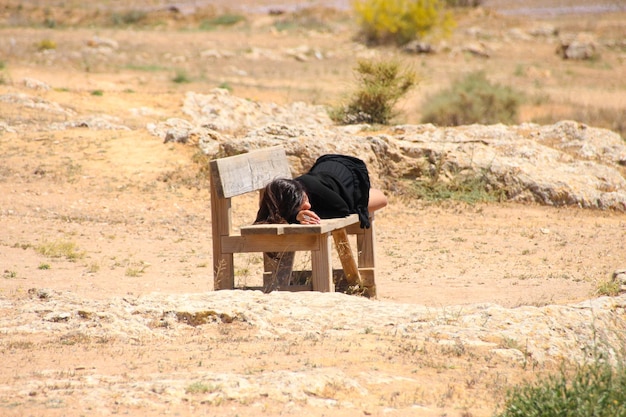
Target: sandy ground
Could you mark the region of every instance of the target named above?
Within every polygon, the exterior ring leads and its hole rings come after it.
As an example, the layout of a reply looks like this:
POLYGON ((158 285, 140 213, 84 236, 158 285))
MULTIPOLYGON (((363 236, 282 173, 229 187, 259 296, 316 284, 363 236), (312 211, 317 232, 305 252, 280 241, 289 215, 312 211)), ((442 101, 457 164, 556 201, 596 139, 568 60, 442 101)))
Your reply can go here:
MULTIPOLYGON (((292 48, 304 42, 326 48, 338 41, 329 35, 280 36, 264 30, 252 36, 248 31, 203 34, 155 30, 142 32, 82 29, 7 28, 0 37, 18 42, 3 58, 5 83, 0 84, 0 94, 30 94, 75 110, 77 116, 57 115, 0 102, 2 120, 21 128, 19 133, 0 133, 0 295, 9 299, 25 297, 31 288, 50 288, 94 300, 153 293, 198 293, 212 290, 210 205, 207 180, 199 172, 197 149, 183 144, 164 144, 145 129, 147 123, 179 115, 185 91, 201 92, 221 82, 230 83, 236 95, 281 103, 297 99, 318 102, 337 95, 333 75, 348 83, 351 59, 340 57, 331 65, 309 62, 251 63, 232 59, 224 65, 180 61, 180 67, 188 68, 192 82, 178 85, 169 81, 176 66, 159 62, 165 55, 198 56, 198 51, 213 48, 269 47, 278 42, 292 48), (54 66, 32 46, 41 39, 52 38, 63 48, 78 48, 95 35, 115 38, 135 53, 126 65, 86 60, 54 66), (133 131, 74 129, 55 131, 40 126, 94 113, 116 116, 133 131), (57 243, 70 244, 73 258, 47 256, 41 251, 57 243), (39 79, 54 88, 47 91, 26 88, 23 78, 39 79), (162 69, 145 69, 150 65, 163 65, 162 69)), ((626 267, 626 215, 618 213, 533 205, 433 203, 413 201, 389 192, 390 204, 377 215, 377 284, 379 300, 461 310, 464 304, 495 303, 508 307, 576 302, 595 296, 599 284, 608 280, 614 270, 626 267)), ((502 68, 494 77, 532 87, 541 84, 543 92, 565 103, 578 94, 586 105, 602 103, 617 109, 624 105, 623 85, 618 79, 624 68, 618 53, 604 57, 606 65, 590 64, 573 65, 553 60, 554 45, 515 46, 516 61, 506 54, 489 62, 489 69, 502 68), (535 71, 531 77, 511 77, 520 62, 535 71), (529 49, 536 54, 530 58, 520 54, 529 49)), ((17 341, 0 339, 3 352, 11 352, 20 369, 1 375, 4 382, 35 375, 42 369, 75 369, 92 362, 118 376, 131 364, 140 372, 154 372, 161 357, 174 369, 180 349, 189 349, 189 364, 201 354, 203 338, 197 335, 170 346, 89 345, 74 347, 50 342, 16 351, 17 341), (69 359, 68 353, 81 355, 82 360, 69 359)), ((468 363, 445 372, 435 365, 418 374, 423 384, 433 385, 432 406, 442 405, 437 413, 413 411, 415 415, 488 416, 495 405, 494 388, 472 392, 468 363), (466 380, 464 392, 446 397, 451 380, 466 380)), ((63 407, 18 405, 3 397, 3 415, 80 415, 85 412, 75 398, 63 407)), ((458 67, 440 57, 422 64, 433 76, 424 83, 420 95, 446 84, 458 67)), ((238 259, 237 283, 244 286, 258 283, 259 256, 238 259)), ((299 360, 325 362, 324 355, 349 343, 371 343, 356 340, 331 341, 298 355, 299 360)), ((252 363, 229 365, 228 344, 245 330, 233 329, 231 335, 213 335, 227 350, 215 349, 216 366, 242 368, 252 363)), ((204 409, 197 405, 169 410, 178 415, 236 415, 235 408, 204 409)), ((250 223, 254 214, 256 202, 252 196, 237 203, 234 222, 250 223)), ((489 368, 507 382, 517 381, 526 371, 499 364, 489 368)), ((385 405, 409 404, 411 400, 390 390, 381 393, 379 402, 385 405)), ((237 346, 254 357, 270 347, 244 341, 237 346)), ((377 359, 376 366, 401 375, 402 363, 377 359)), ((595 22, 593 28, 623 28, 610 16, 605 23, 595 22)), ((470 69, 485 65, 467 56, 456 57, 470 69)), ((347 367, 358 370, 365 365, 340 354, 347 367)), ((143 411, 122 406, 113 412, 141 415, 143 411)), ((287 360, 278 352, 268 357, 286 368, 287 360)), ((419 109, 419 101, 403 104, 406 110, 419 109)), ((380 407, 357 415, 383 413, 380 407)), ((434 356, 432 360, 441 363, 452 359, 434 356)), ((316 415, 356 415, 336 412, 316 415)), ((527 107, 526 115, 541 111, 527 107)), ((498 27, 501 21, 486 19, 498 27)))

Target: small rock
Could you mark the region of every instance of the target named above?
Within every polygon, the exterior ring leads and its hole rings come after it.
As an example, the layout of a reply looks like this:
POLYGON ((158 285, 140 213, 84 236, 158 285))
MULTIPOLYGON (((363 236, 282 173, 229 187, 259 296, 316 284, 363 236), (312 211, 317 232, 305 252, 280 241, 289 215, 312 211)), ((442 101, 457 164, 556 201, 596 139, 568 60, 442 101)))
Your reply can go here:
POLYGON ((430 43, 418 41, 412 41, 403 47, 403 51, 408 53, 421 54, 425 54, 434 53, 435 51, 434 47, 430 43))
POLYGON ((24 84, 27 88, 39 90, 48 91, 50 90, 50 86, 43 82, 35 79, 29 78, 24 78, 23 81, 24 84))

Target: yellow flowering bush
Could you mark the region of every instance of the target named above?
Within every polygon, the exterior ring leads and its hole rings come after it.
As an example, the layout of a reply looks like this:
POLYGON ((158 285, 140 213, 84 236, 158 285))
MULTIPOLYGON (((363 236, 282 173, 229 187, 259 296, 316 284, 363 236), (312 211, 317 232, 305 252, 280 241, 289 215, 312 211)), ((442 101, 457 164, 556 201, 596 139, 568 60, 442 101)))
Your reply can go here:
POLYGON ((445 10, 445 0, 354 0, 353 5, 362 33, 367 43, 395 43, 399 45, 405 44, 413 40, 421 38, 438 29, 443 33, 448 33, 455 24, 451 14, 445 10))

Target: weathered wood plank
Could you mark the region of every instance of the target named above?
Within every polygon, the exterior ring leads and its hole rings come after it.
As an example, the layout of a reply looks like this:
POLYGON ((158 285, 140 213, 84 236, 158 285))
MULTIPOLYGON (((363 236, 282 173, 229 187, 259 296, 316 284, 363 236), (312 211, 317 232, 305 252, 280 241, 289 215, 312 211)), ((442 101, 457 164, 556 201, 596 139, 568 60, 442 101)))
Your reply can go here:
POLYGON ((269 252, 317 251, 320 247, 320 234, 310 234, 308 235, 295 235, 287 239, 286 236, 273 236, 269 235, 249 236, 223 236, 221 239, 221 245, 223 253, 269 252))
POLYGON ((331 232, 359 222, 358 214, 352 214, 343 218, 323 219, 320 224, 313 225, 303 224, 266 224, 248 225, 240 227, 240 232, 242 236, 262 235, 287 235, 310 234, 318 234, 331 232))
POLYGON ((217 194, 213 176, 211 179, 211 213, 212 219, 223 219, 220 221, 212 221, 212 228, 213 266, 214 289, 232 289, 234 285, 234 264, 233 253, 224 253, 221 243, 223 237, 228 236, 231 232, 231 200, 220 198, 217 194))
POLYGON ((291 178, 291 173, 283 146, 262 149, 248 153, 214 160, 210 162, 212 175, 217 179, 216 183, 219 196, 223 198, 229 198, 261 189, 268 183, 276 178, 291 178))
POLYGON ((332 267, 331 248, 332 244, 329 232, 320 236, 320 246, 319 250, 311 252, 312 278, 312 285, 313 291, 328 292, 335 292, 335 287, 332 278, 332 267))

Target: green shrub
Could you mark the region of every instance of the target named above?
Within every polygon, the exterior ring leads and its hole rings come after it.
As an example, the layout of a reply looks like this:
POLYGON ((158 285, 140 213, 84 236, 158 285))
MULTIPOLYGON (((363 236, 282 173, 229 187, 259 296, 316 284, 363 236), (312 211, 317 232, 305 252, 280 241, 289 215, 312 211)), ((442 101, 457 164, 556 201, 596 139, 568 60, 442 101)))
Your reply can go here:
POLYGON ((393 108, 399 99, 407 93, 416 83, 416 73, 409 69, 403 69, 400 63, 394 60, 388 61, 382 61, 360 60, 355 68, 358 86, 346 105, 342 105, 331 110, 330 117, 336 122, 346 124, 370 123, 377 124, 387 124, 394 115, 393 108))
POLYGON ((443 33, 447 34, 455 24, 451 14, 445 11, 445 0, 353 0, 353 6, 361 32, 366 42, 372 44, 393 43, 402 45, 439 30, 443 33))
POLYGON ((429 98, 424 107, 424 113, 422 119, 422 123, 431 123, 442 126, 457 126, 477 123, 482 124, 492 124, 497 123, 512 124, 517 122, 518 109, 524 97, 508 87, 490 83, 483 72, 469 73, 463 80, 454 83, 452 87, 429 98))
POLYGON ((192 82, 190 78, 186 72, 182 70, 178 70, 180 71, 177 71, 175 76, 172 79, 173 82, 179 84, 192 82))
POLYGON ((496 417, 626 417, 626 369, 623 362, 614 367, 599 356, 593 362, 582 365, 571 371, 563 367, 560 373, 540 380, 534 384, 528 384, 516 388, 509 394, 503 410, 496 417))

